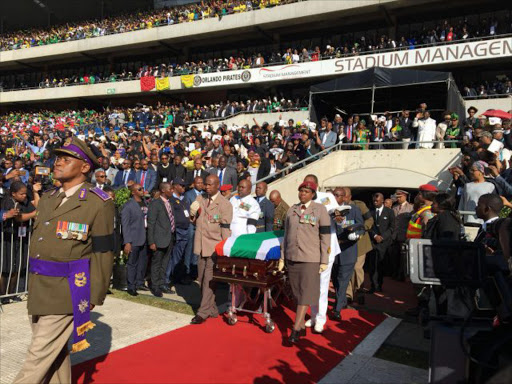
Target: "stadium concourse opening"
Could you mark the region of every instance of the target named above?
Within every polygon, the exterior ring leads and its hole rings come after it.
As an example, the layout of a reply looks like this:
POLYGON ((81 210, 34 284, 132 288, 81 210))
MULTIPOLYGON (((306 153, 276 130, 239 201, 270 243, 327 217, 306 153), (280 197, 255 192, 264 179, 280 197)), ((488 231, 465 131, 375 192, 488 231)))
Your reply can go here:
POLYGON ((363 116, 371 114, 381 114, 387 111, 392 113, 417 106, 421 103, 426 103, 434 118, 440 117, 444 110, 455 112, 461 116, 465 115, 464 103, 451 73, 443 72, 401 69, 394 69, 375 67, 358 73, 320 83, 310 87, 310 114, 312 121, 317 121, 325 116, 332 116, 338 113, 359 114, 363 116))

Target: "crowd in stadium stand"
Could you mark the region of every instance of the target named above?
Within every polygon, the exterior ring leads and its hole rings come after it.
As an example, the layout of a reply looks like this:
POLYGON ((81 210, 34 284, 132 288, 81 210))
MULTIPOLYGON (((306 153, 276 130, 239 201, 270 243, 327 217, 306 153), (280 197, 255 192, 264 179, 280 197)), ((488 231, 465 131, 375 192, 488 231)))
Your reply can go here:
POLYGON ((90 20, 53 26, 51 28, 33 29, 4 33, 0 38, 0 51, 21 49, 83 39, 98 37, 106 35, 135 31, 212 18, 222 18, 223 16, 276 6, 295 2, 298 0, 203 0, 196 3, 168 8, 132 13, 116 17, 111 17, 100 20, 90 20))
POLYGON ((499 76, 493 80, 476 83, 464 86, 461 93, 464 98, 490 98, 495 97, 499 95, 512 95, 512 82, 509 76, 499 76))
MULTIPOLYGON (((99 70, 95 67, 84 67, 47 73, 29 74, 17 76, 0 76, 0 90, 38 87, 43 88, 132 80, 147 76, 163 77, 244 69, 280 64, 290 64, 322 60, 382 51, 392 49, 413 49, 418 46, 455 42, 477 37, 484 38, 512 32, 510 24, 499 24, 493 19, 483 19, 480 25, 472 25, 463 19, 455 24, 451 24, 446 20, 437 22, 436 26, 430 29, 426 28, 418 32, 412 31, 396 40, 384 35, 378 35, 374 33, 366 33, 356 41, 352 37, 333 42, 324 46, 294 47, 284 44, 279 52, 272 49, 255 51, 248 48, 230 53, 228 57, 216 58, 205 53, 204 58, 180 63, 170 62, 162 62, 162 60, 144 61, 142 66, 136 67, 131 63, 118 63, 119 71, 105 70, 99 70)), ((484 92, 479 84, 479 88, 470 94, 480 95, 484 92)), ((493 93, 493 88, 486 88, 485 93, 489 94, 493 93)), ((496 92, 500 86, 496 84, 496 92)))

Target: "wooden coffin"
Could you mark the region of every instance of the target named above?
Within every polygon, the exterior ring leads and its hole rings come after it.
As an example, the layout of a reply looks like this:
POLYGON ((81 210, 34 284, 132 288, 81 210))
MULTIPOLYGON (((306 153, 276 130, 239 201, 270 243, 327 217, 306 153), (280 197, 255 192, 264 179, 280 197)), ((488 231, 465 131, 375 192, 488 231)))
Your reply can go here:
POLYGON ((282 279, 283 274, 278 271, 278 260, 267 261, 251 259, 231 257, 218 257, 214 270, 213 280, 218 282, 233 283, 240 284, 245 286, 264 287, 274 285, 282 279))

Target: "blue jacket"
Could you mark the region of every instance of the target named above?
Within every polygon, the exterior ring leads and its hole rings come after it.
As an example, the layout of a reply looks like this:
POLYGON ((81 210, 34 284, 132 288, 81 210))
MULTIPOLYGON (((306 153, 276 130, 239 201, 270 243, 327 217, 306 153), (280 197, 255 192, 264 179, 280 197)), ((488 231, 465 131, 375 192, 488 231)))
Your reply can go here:
POLYGON ((189 205, 193 203, 197 198, 197 196, 202 195, 202 192, 199 192, 199 194, 197 194, 195 189, 193 188, 184 193, 184 197, 186 201, 187 201, 189 205))
POLYGON ((142 172, 146 172, 144 184, 143 186, 144 190, 150 192, 155 188, 156 184, 157 175, 155 171, 151 169, 149 169, 146 171, 140 170, 136 172, 135 182, 139 184, 141 184, 142 176, 142 172))
MULTIPOLYGON (((123 178, 124 174, 124 170, 120 170, 116 175, 114 179, 114 181, 113 188, 117 189, 119 188, 126 187, 126 185, 124 182, 123 178)), ((128 181, 134 181, 135 183, 136 176, 136 172, 132 169, 130 169, 128 177, 128 181)))
POLYGON ((320 140, 322 144, 325 148, 328 148, 335 145, 336 143, 337 136, 335 132, 333 131, 327 133, 327 131, 320 133, 320 140), (323 140, 325 135, 327 135, 327 137, 325 143, 326 144, 323 144, 323 140))
POLYGON ((121 224, 123 240, 123 244, 130 243, 134 246, 143 246, 146 242, 146 231, 145 222, 146 222, 147 206, 143 209, 132 197, 123 207, 121 213, 121 224))
MULTIPOLYGON (((265 197, 260 201, 258 202, 260 207, 261 211, 260 215, 257 221, 256 228, 256 233, 263 232, 273 231, 274 214, 275 208, 273 204, 265 197)), ((257 202, 260 198, 256 198, 257 202)))
POLYGON ((341 253, 339 256, 339 265, 347 265, 354 264, 357 259, 357 241, 352 241, 348 240, 348 235, 354 232, 360 235, 364 234, 364 221, 360 210, 356 205, 351 205, 351 209, 347 214, 345 222, 341 224, 335 223, 336 233, 338 240, 340 243, 341 253))

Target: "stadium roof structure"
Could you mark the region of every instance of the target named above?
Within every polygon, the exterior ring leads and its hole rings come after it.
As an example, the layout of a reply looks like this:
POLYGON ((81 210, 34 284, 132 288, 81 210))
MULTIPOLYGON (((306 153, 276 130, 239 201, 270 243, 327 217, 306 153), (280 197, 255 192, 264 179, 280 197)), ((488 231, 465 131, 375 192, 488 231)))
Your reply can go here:
POLYGON ((310 87, 310 103, 312 120, 317 120, 327 113, 329 108, 333 108, 339 111, 348 110, 352 112, 356 110, 361 110, 360 114, 377 114, 386 111, 395 112, 405 108, 410 109, 424 102, 428 105, 430 110, 441 111, 446 109, 464 116, 464 103, 451 73, 445 72, 374 67, 357 73, 333 79, 310 87))

